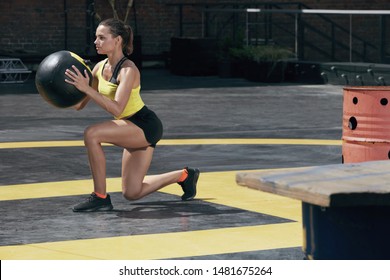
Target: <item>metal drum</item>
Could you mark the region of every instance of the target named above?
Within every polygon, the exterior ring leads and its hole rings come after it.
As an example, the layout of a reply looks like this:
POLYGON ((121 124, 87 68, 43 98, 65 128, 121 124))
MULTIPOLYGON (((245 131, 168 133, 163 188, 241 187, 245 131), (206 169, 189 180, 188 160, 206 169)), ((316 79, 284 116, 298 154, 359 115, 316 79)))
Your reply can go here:
POLYGON ((343 142, 342 147, 343 163, 352 163, 377 160, 388 160, 390 157, 390 87, 386 86, 363 86, 359 87, 345 87, 343 93, 344 93, 343 110, 343 133, 342 138, 343 142))

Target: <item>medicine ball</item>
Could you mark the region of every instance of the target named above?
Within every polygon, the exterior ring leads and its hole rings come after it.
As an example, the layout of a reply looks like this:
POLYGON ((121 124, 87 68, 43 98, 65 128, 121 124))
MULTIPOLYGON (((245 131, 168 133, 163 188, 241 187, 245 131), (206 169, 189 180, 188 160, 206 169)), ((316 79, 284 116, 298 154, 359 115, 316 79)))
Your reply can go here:
POLYGON ((92 74, 90 68, 86 65, 81 57, 72 52, 63 50, 64 51, 59 51, 49 55, 41 62, 37 70, 35 81, 36 87, 40 95, 49 103, 59 108, 67 108, 77 104, 84 99, 86 95, 80 91, 74 86, 65 82, 66 77, 65 72, 66 69, 71 69, 73 64, 83 75, 86 69, 90 79, 90 86, 92 83, 92 74))

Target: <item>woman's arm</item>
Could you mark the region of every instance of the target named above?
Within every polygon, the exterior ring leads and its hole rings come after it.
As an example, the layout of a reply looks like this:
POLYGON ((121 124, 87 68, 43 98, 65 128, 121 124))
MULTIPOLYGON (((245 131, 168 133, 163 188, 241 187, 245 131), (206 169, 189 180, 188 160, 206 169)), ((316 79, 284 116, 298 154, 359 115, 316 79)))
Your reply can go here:
POLYGON ((66 70, 66 74, 71 80, 66 79, 65 81, 73 85, 81 91, 85 93, 88 97, 96 102, 100 106, 105 110, 110 113, 116 117, 120 116, 127 104, 132 89, 136 79, 138 70, 133 67, 123 67, 118 75, 118 79, 120 82, 116 92, 115 99, 113 100, 101 94, 93 87, 89 86, 89 78, 86 71, 82 74, 77 68, 73 66, 72 71, 68 69, 66 70))
POLYGON ((77 104, 73 106, 74 109, 78 111, 83 109, 89 102, 90 101, 90 97, 86 96, 82 101, 77 104))

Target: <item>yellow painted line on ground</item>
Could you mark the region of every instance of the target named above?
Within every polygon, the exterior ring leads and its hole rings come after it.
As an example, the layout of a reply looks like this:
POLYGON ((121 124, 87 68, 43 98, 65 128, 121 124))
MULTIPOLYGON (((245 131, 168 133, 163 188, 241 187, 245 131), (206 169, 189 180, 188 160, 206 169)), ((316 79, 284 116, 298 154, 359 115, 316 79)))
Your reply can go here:
POLYGON ((0 260, 15 260, 19 259, 60 260, 66 259, 77 260, 89 259, 116 260, 143 260, 175 258, 240 252, 262 250, 297 247, 302 246, 302 229, 300 223, 286 223, 267 225, 227 228, 186 232, 143 235, 92 239, 43 243, 23 245, 5 246, 0 247, 0 260))
MULTIPOLYGON (((338 146, 342 144, 341 140, 306 139, 265 139, 260 138, 242 139, 226 139, 224 138, 218 139, 212 138, 214 139, 163 139, 157 144, 161 146, 180 145, 315 145, 338 146)), ((81 140, 70 140, 66 141, 39 141, 17 142, 0 142, 0 149, 8 149, 31 148, 67 147, 77 147, 84 146, 84 142, 81 140)))
MULTIPOLYGON (((301 221, 301 201, 295 200, 289 198, 244 187, 237 185, 235 178, 237 171, 227 171, 225 172, 219 172, 201 173, 198 185, 198 191, 197 198, 206 201, 246 210, 298 221, 301 221)), ((162 192, 177 195, 182 195, 182 190, 175 185, 171 185, 161 190, 162 192)))
MULTIPOLYGON (((235 183, 236 170, 235 171, 217 172, 202 173, 198 185, 198 192, 197 199, 242 209, 297 221, 277 224, 214 229, 185 232, 116 237, 41 243, 22 245, 0 246, 0 259, 37 259, 41 260, 70 259, 74 260, 89 259, 108 259, 112 260, 127 259, 156 259, 175 258, 263 250, 297 247, 302 246, 301 203, 299 201, 239 186, 235 183)), ((77 180, 73 181, 54 182, 0 186, 0 200, 32 199, 46 197, 56 197, 87 194, 93 190, 92 180, 77 180)), ((341 141, 335 140, 293 139, 184 139, 180 140, 162 140, 159 145, 233 145, 237 144, 250 145, 341 145, 341 141)), ((84 146, 83 141, 46 141, 42 142, 24 142, 0 143, 0 149, 19 148, 64 147, 84 146)), ((108 192, 121 192, 121 178, 108 178, 108 192)), ((175 184, 164 188, 162 192, 179 196, 183 193, 180 186, 175 184)))
MULTIPOLYGON (((236 171, 201 173, 198 185, 198 192, 197 199, 228 206, 293 220, 299 222, 284 223, 268 225, 227 228, 186 232, 157 234, 80 240, 43 243, 0 247, 0 259, 133 259, 157 259, 172 258, 262 250, 297 247, 302 246, 301 205, 299 201, 239 186, 235 182, 236 171)), ((72 195, 88 194, 93 190, 92 180, 77 180, 71 181, 13 185, 0 187, 0 200, 30 199, 45 197, 58 197, 72 195)), ((108 183, 108 192, 121 191, 121 178, 109 178, 108 183)), ((162 189, 164 193, 180 196, 182 192, 180 185, 174 184, 162 189)))
POLYGON ((78 140, 67 140, 63 141, 38 141, 16 142, 4 142, 0 143, 0 149, 11 149, 30 148, 39 148, 60 147, 73 147, 84 146, 84 141, 78 140))
MULTIPOLYGON (((26 199, 30 199, 45 198, 66 196, 87 194, 93 192, 93 184, 91 180, 75 180, 71 181, 46 182, 42 183, 22 184, 0 186, 0 201, 4 201, 26 199)), ((120 178, 110 178, 106 181, 110 185, 109 191, 116 192, 121 190, 121 182, 120 178)))
POLYGON ((278 139, 256 138, 241 138, 239 139, 233 138, 228 139, 221 138, 217 139, 179 139, 161 140, 158 145, 341 145, 343 141, 339 140, 332 140, 310 139, 278 139))
MULTIPOLYGON (((237 185, 235 181, 236 171, 228 171, 224 172, 213 172, 201 173, 198 185, 198 190, 197 199, 203 200, 212 203, 220 204, 250 211, 257 212, 298 221, 301 219, 301 212, 300 201, 276 195, 255 190, 237 185)), ((41 183, 0 186, 0 201, 5 201, 25 199, 33 199, 88 194, 92 192, 93 188, 92 180, 77 180, 73 181, 49 182, 41 183)), ((110 178, 107 180, 108 192, 121 192, 121 178, 110 178)), ((183 195, 180 185, 174 184, 160 190, 161 192, 179 196, 183 195)))

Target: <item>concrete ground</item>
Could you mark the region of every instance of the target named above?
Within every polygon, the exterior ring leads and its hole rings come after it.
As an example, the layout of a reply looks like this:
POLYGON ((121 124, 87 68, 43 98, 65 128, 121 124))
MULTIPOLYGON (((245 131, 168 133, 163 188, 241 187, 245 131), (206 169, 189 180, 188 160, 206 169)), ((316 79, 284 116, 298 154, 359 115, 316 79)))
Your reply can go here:
POLYGON ((79 113, 71 109, 57 109, 45 102, 37 92, 32 79, 23 84, 0 84, 0 259, 211 259, 216 260, 239 259, 304 260, 300 202, 238 186, 235 182, 236 171, 298 167, 341 163, 342 105, 343 87, 331 85, 259 84, 236 78, 223 79, 216 77, 189 77, 175 76, 163 69, 144 69, 141 92, 145 103, 159 115, 164 125, 164 137, 157 147, 149 174, 156 174, 188 166, 198 167, 201 171, 197 198, 190 202, 181 202, 181 186, 173 185, 136 202, 125 201, 120 192, 121 148, 105 146, 107 162, 108 190, 112 197, 114 210, 110 212, 88 213, 73 213, 70 207, 86 197, 93 189, 83 141, 83 131, 88 125, 112 118, 93 103, 79 113))

